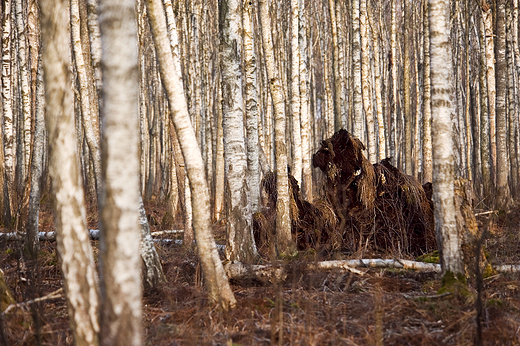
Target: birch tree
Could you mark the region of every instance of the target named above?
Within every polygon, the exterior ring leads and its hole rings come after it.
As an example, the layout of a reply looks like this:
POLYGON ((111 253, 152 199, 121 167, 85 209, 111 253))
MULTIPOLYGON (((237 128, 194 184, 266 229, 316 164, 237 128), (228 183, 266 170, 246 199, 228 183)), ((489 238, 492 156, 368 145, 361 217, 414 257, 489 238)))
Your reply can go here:
POLYGON ((272 30, 269 13, 269 4, 267 0, 259 0, 259 11, 262 28, 262 39, 265 55, 266 72, 268 77, 270 91, 274 108, 276 167, 277 190, 276 219, 276 236, 278 253, 288 255, 292 253, 295 248, 291 233, 290 206, 287 166, 287 151, 285 141, 285 105, 283 97, 283 92, 279 73, 275 63, 273 46, 271 34, 272 30))
POLYGON ((100 322, 100 340, 102 345, 133 345, 137 346, 142 344, 142 316, 141 261, 139 253, 140 239, 140 230, 138 225, 139 175, 138 144, 138 98, 137 35, 135 11, 135 4, 132 0, 100 1, 100 28, 102 40, 102 52, 101 65, 103 78, 102 95, 103 100, 102 115, 103 130, 102 137, 102 186, 100 206, 101 231, 100 254, 101 307, 100 322))
POLYGON ((207 291, 210 301, 218 304, 225 310, 236 307, 236 301, 232 292, 222 264, 220 260, 211 230, 211 217, 209 199, 209 192, 204 173, 204 164, 189 117, 180 71, 176 71, 168 36, 162 0, 147 0, 147 6, 158 57, 161 76, 168 98, 172 119, 181 147, 190 181, 193 210, 193 221, 198 253, 200 257, 207 291))
POLYGON ((497 0, 497 21, 496 26, 497 30, 496 43, 496 124, 496 144, 497 164, 496 168, 497 174, 496 189, 497 193, 496 198, 496 206, 501 210, 506 210, 510 206, 512 201, 509 186, 509 168, 508 153, 506 144, 507 140, 507 117, 506 99, 508 79, 506 55, 506 7, 505 0, 497 0))
POLYGON ((432 118, 433 148, 433 196, 436 232, 441 255, 441 264, 444 272, 452 272, 456 274, 464 274, 464 269, 461 252, 460 239, 456 221, 454 194, 454 167, 452 129, 452 118, 455 111, 452 99, 454 92, 452 83, 453 71, 448 31, 449 15, 449 0, 430 0, 429 18, 430 22, 431 60, 432 108, 433 120, 432 118))
POLYGON ((226 183, 225 196, 227 222, 226 223, 227 240, 226 247, 226 256, 231 260, 246 262, 252 262, 257 255, 252 230, 251 206, 247 181, 247 162, 244 133, 244 104, 242 88, 242 82, 241 61, 243 57, 242 38, 242 21, 241 10, 238 0, 222 0, 219 5, 219 19, 220 25, 221 79, 225 170, 226 183))
POLYGON ((49 173, 52 180, 53 201, 55 213, 55 222, 57 234, 57 245, 68 306, 69 319, 74 339, 76 345, 97 345, 99 328, 98 317, 99 294, 97 278, 91 246, 87 232, 86 217, 80 174, 76 152, 75 134, 72 90, 70 86, 70 54, 69 9, 67 0, 53 1, 43 0, 40 2, 42 15, 42 37, 43 49, 42 58, 45 87, 46 115, 45 119, 49 138, 49 173))

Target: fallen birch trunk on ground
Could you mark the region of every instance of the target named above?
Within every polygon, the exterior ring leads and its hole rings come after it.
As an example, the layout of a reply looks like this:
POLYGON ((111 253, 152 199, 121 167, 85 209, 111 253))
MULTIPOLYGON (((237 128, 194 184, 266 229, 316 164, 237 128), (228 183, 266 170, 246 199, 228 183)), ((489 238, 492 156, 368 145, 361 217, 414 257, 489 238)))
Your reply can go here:
MULTIPOLYGON (((0 241, 6 241, 25 240, 25 233, 19 232, 11 232, 7 233, 0 233, 0 241)), ((48 232, 38 232, 38 236, 40 241, 56 241, 56 231, 50 231, 48 232)), ((151 236, 171 235, 182 234, 184 230, 167 230, 163 231, 151 232, 151 236)), ((90 229, 89 232, 89 236, 91 240, 99 240, 100 232, 99 230, 94 230, 90 229)))

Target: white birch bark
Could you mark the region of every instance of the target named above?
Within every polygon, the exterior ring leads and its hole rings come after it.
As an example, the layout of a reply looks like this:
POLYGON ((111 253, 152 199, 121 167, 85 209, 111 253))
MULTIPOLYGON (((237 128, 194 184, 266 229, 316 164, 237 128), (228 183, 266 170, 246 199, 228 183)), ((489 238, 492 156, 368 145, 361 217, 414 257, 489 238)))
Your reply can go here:
POLYGON ((300 88, 300 102, 301 140, 302 162, 302 178, 301 185, 303 198, 309 201, 313 201, 312 188, 312 174, 311 151, 311 143, 312 139, 311 134, 310 116, 309 89, 308 64, 308 52, 307 37, 309 32, 308 13, 308 6, 304 4, 303 0, 299 0, 300 31, 299 36, 300 62, 299 68, 300 88))
POLYGON ((94 70, 94 76, 96 84, 96 89, 99 96, 100 91, 101 93, 102 82, 101 65, 100 67, 102 51, 101 46, 101 40, 99 24, 98 13, 98 0, 87 0, 87 5, 88 17, 87 21, 89 33, 91 53, 92 55, 92 66, 94 70))
POLYGON ((21 107, 21 116, 23 120, 23 128, 21 129, 23 134, 23 139, 22 143, 23 147, 23 161, 18 164, 21 169, 22 178, 24 181, 28 173, 31 154, 32 133, 31 128, 32 124, 31 111, 30 73, 29 72, 28 51, 26 32, 26 25, 24 13, 23 2, 21 1, 15 1, 16 6, 15 10, 16 14, 16 25, 18 36, 18 46, 17 53, 20 75, 21 107))
POLYGON ((235 307, 236 301, 219 257, 211 230, 211 217, 209 201, 209 191, 204 174, 204 164, 201 153, 196 141, 195 133, 190 121, 180 73, 175 68, 167 32, 165 15, 161 0, 148 0, 147 5, 158 56, 162 81, 167 93, 172 114, 172 118, 186 162, 186 166, 190 180, 192 191, 193 217, 195 234, 198 252, 200 257, 206 285, 210 301, 217 303, 225 310, 235 307))
POLYGON ((431 106, 431 80, 430 75, 431 71, 430 66, 430 49, 429 20, 429 9, 428 2, 425 2, 424 11, 424 17, 423 21, 424 25, 424 35, 423 39, 424 51, 424 78, 423 83, 424 87, 423 96, 423 124, 422 122, 423 130, 423 170, 424 174, 423 183, 429 182, 433 182, 433 169, 432 146, 432 142, 431 121, 432 117, 431 106))
MULTIPOLYGON (((339 71, 339 55, 338 32, 338 28, 336 12, 336 0, 329 0, 329 10, 331 26, 332 46, 333 50, 332 61, 332 77, 333 87, 332 89, 333 99, 331 107, 334 113, 334 124, 332 133, 333 133, 341 129, 344 125, 342 121, 341 110, 341 84, 342 82, 339 71)), ((292 0, 292 4, 297 1, 292 0)), ((293 30, 294 28, 294 22, 293 24, 293 30)))
POLYGON ((496 205, 499 210, 507 210, 512 203, 509 185, 509 165, 507 145, 507 117, 506 99, 508 79, 506 55, 506 8, 505 0, 497 0, 497 21, 496 26, 497 30, 496 53, 496 144, 497 155, 496 178, 496 205))
POLYGON ((11 12, 12 0, 6 0, 4 4, 4 9, 2 25, 3 30, 2 37, 2 92, 3 120, 2 124, 3 128, 3 135, 4 165, 8 191, 6 200, 9 204, 10 215, 13 215, 14 204, 12 198, 14 189, 15 159, 16 156, 14 126, 13 99, 11 77, 12 31, 12 21, 11 12))
POLYGON ((158 255, 154 243, 150 230, 149 224, 146 215, 146 213, 141 195, 139 194, 138 206, 139 208, 138 222, 140 229, 140 251, 143 267, 143 279, 149 287, 157 287, 158 285, 167 281, 158 255))
POLYGON ((362 96, 367 129, 368 145, 368 158, 371 163, 375 163, 377 160, 374 116, 372 104, 372 83, 371 72, 369 39, 370 31, 368 20, 367 5, 367 0, 360 0, 360 16, 359 18, 361 46, 361 74, 362 96))
POLYGON ((44 117, 45 107, 45 99, 41 61, 38 66, 36 93, 36 106, 34 132, 34 140, 31 163, 31 171, 30 175, 31 181, 31 188, 29 198, 29 203, 26 230, 26 246, 32 258, 36 258, 39 247, 38 233, 40 200, 41 193, 40 188, 40 183, 43 167, 43 160, 45 144, 45 121, 44 117))
POLYGON ((100 29, 102 41, 102 52, 101 63, 103 79, 102 94, 102 122, 103 126, 102 141, 102 186, 100 206, 101 231, 100 248, 100 274, 101 288, 100 341, 101 345, 137 346, 142 344, 142 298, 140 244, 141 233, 138 225, 139 191, 138 124, 138 76, 137 33, 135 11, 135 3, 131 0, 107 1, 101 0, 100 5, 100 29))
POLYGON ((81 31, 80 5, 78 0, 70 0, 71 32, 72 41, 72 46, 74 54, 74 59, 78 76, 82 121, 88 145, 91 155, 95 179, 94 183, 99 200, 99 185, 101 173, 101 159, 99 145, 99 135, 96 129, 98 122, 98 105, 93 103, 98 99, 93 96, 90 91, 91 87, 87 73, 87 69, 91 68, 85 58, 84 48, 82 44, 81 31))
POLYGON ((51 178, 54 198, 55 222, 57 233, 57 243, 68 306, 69 317, 75 345, 97 345, 99 328, 98 319, 98 311, 99 297, 94 259, 87 231, 86 218, 81 180, 76 151, 72 88, 70 88, 69 9, 67 0, 57 1, 42 0, 40 3, 42 15, 42 36, 43 50, 42 59, 44 75, 46 108, 46 122, 49 139, 50 156, 49 161, 49 174, 51 178))
POLYGON ((360 0, 352 0, 352 63, 353 85, 353 135, 362 140, 363 138, 363 111, 362 88, 361 61, 360 23, 360 0))
POLYGON ((432 111, 433 117, 432 122, 433 144, 433 196, 436 232, 441 255, 441 264, 444 272, 450 271, 456 274, 464 274, 464 269, 459 234, 456 221, 456 211, 454 197, 454 166, 452 128, 452 117, 455 111, 452 101, 454 94, 452 82, 453 72, 450 46, 449 41, 449 0, 430 0, 430 12, 431 72, 432 94, 432 111))
POLYGON ((409 52, 410 41, 408 37, 410 35, 409 31, 410 15, 408 7, 405 0, 403 6, 404 25, 403 32, 404 39, 403 46, 404 61, 403 64, 403 94, 404 137, 405 146, 404 157, 404 161, 403 159, 405 173, 409 175, 413 175, 412 166, 412 124, 411 101, 411 87, 410 50, 409 52))
POLYGON ((391 54, 390 58, 392 81, 392 101, 390 113, 389 145, 389 155, 394 158, 395 162, 397 162, 398 149, 397 146, 397 123, 398 115, 397 117, 398 97, 398 78, 397 36, 396 0, 391 0, 391 54))
POLYGON ((280 77, 275 63, 273 46, 271 34, 272 33, 269 12, 269 4, 267 0, 260 0, 260 17, 262 28, 262 40, 264 49, 266 69, 274 110, 274 119, 276 162, 277 192, 277 201, 276 208, 277 214, 276 223, 277 249, 279 254, 289 255, 293 252, 295 248, 291 233, 291 227, 289 197, 289 191, 287 169, 287 152, 285 142, 285 107, 280 77))
POLYGON ((496 156, 497 152, 496 141, 496 87, 495 64, 495 50, 494 43, 493 20, 493 10, 488 4, 484 3, 482 7, 483 11, 482 13, 484 21, 485 31, 486 63, 487 79, 488 101, 489 130, 490 136, 490 143, 491 171, 492 185, 496 187, 496 173, 497 175, 496 166, 496 156))
POLYGON ((374 79, 374 89, 376 101, 376 114, 378 133, 378 149, 376 158, 376 162, 382 160, 387 157, 386 152, 385 121, 383 112, 382 85, 381 79, 380 56, 380 28, 376 27, 373 17, 375 15, 369 0, 367 3, 367 15, 372 34, 373 45, 374 79))
MULTIPOLYGON (((300 59, 299 36, 299 7, 298 0, 292 0, 291 3, 291 89, 292 93, 291 106, 292 136, 292 147, 293 151, 292 160, 292 174, 301 186, 302 180, 302 154, 301 119, 301 111, 300 88, 301 81, 300 76, 300 59)), ((341 90, 336 90, 338 96, 341 90)), ((339 110, 337 115, 341 116, 339 110)), ((337 104, 338 110, 340 105, 337 104)))
POLYGON ((246 123, 246 138, 247 158, 248 176, 251 205, 251 212, 254 213, 258 212, 260 207, 261 188, 261 183, 259 157, 259 149, 258 126, 259 122, 258 101, 257 78, 257 60, 255 54, 255 47, 253 21, 253 7, 251 2, 245 2, 243 13, 243 33, 245 64, 245 80, 246 84, 245 88, 246 102, 245 100, 246 123))
POLYGON ((242 44, 242 29, 241 24, 242 18, 238 1, 234 0, 220 2, 219 17, 220 28, 221 78, 225 171, 226 182, 225 197, 227 222, 226 223, 227 240, 226 253, 227 258, 234 261, 252 262, 257 255, 252 230, 251 206, 247 179, 247 162, 244 132, 244 103, 242 89, 242 82, 241 63, 243 51, 242 44))

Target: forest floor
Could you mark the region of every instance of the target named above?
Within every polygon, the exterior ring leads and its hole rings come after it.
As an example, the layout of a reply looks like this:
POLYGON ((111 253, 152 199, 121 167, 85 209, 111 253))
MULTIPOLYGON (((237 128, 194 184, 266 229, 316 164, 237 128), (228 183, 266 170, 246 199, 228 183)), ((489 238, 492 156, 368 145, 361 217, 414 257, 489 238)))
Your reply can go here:
MULTIPOLYGON (((362 275, 339 271, 293 271, 281 285, 249 282, 232 282, 232 288, 238 303, 236 309, 225 314, 207 303, 197 257, 193 251, 185 250, 176 245, 158 245, 158 250, 168 282, 155 289, 144 289, 143 306, 144 340, 146 345, 359 345, 477 345, 477 285, 473 278, 469 278, 467 291, 449 295, 439 294, 441 279, 439 274, 406 270, 384 269, 364 269, 362 275)), ((61 297, 31 304, 22 309, 14 309, 0 319, 0 341, 9 345, 71 345, 73 341, 68 322, 65 298, 61 297)), ((520 345, 520 274, 493 274, 483 279, 481 325, 482 345, 520 345)), ((0 267, 4 272, 7 284, 17 302, 27 302, 31 296, 31 287, 35 288, 36 295, 41 297, 60 289, 62 284, 55 242, 41 242, 35 280, 30 279, 31 272, 25 269, 20 247, 11 243, 0 244, 0 267)), ((490 262, 500 264, 520 264, 520 208, 515 208, 509 213, 497 216, 485 246, 490 262)), ((152 229, 159 230, 176 225, 166 222, 165 211, 156 203, 149 203, 147 208, 152 229)), ((52 211, 48 205, 42 205, 40 226, 42 231, 53 230, 52 211)), ((216 238, 222 240, 223 225, 215 225, 216 238)), ((96 219, 89 213, 89 227, 96 228, 96 219)), ((97 261, 98 241, 91 241, 97 261)))

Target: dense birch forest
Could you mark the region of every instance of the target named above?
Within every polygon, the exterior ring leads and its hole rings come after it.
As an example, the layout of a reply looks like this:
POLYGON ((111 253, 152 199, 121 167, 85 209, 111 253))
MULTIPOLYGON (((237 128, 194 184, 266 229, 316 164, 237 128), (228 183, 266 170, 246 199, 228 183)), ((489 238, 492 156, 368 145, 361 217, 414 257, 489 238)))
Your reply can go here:
MULTIPOLYGON (((491 341, 483 335, 483 273, 494 265, 493 273, 518 270, 518 235, 506 236, 495 229, 507 229, 503 221, 520 219, 520 55, 519 2, 515 0, 450 1, 446 0, 293 0, 289 1, 191 0, 3 0, 0 8, 1 48, 0 224, 7 274, 0 293, 10 296, 5 307, 44 296, 37 273, 47 252, 57 253, 59 267, 70 329, 69 339, 58 344, 105 345, 153 344, 158 328, 146 319, 152 313, 140 304, 177 284, 170 274, 183 260, 170 257, 180 251, 195 264, 194 287, 202 286, 208 301, 223 312, 245 307, 238 296, 237 281, 265 276, 272 287, 274 311, 267 339, 272 344, 308 344, 313 342, 284 328, 284 289, 282 270, 294 276, 286 261, 312 257, 315 268, 339 269, 360 276, 354 264, 334 263, 373 256, 379 260, 435 258, 435 272, 452 275, 475 294, 475 319, 468 331, 446 339, 429 339, 431 344, 491 341), (378 201, 388 190, 381 190, 389 171, 399 177, 399 208, 378 201), (335 158, 353 148, 355 152, 347 160, 359 159, 345 184, 335 158), (415 205, 410 196, 420 199, 420 235, 413 215, 406 211, 415 205), (158 230, 181 236, 174 245, 156 238, 158 230), (365 198, 364 177, 373 179, 373 194, 365 198), (51 251, 44 241, 53 231, 56 243, 51 251), (27 289, 16 288, 21 276, 30 282, 27 289), (389 220, 397 218, 403 223, 389 226, 389 220), (9 271, 9 260, 19 269, 9 271)), ((360 343, 381 345, 394 337, 383 333, 381 282, 370 285, 376 319, 372 336, 360 343)), ((59 342, 40 330, 46 321, 32 307, 31 336, 20 344, 59 342)), ((2 312, 0 340, 14 345, 15 331, 3 331, 11 314, 2 312)), ((233 342, 228 334, 216 344, 233 342)), ((420 272, 425 262, 409 265, 420 272)), ((513 337, 504 326, 504 338, 513 337)), ((334 332, 326 337, 340 340, 334 332)))

